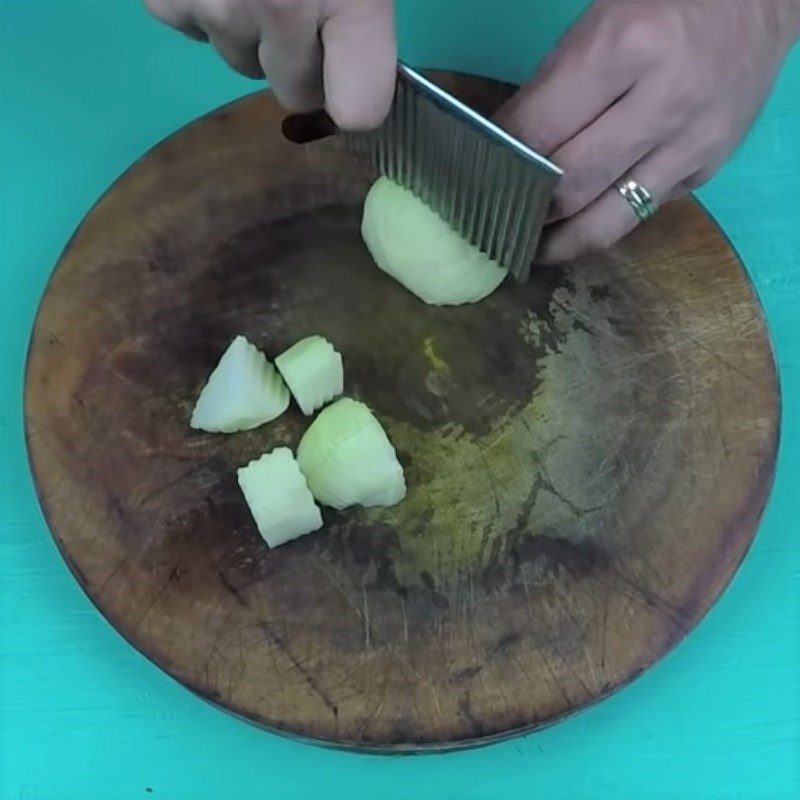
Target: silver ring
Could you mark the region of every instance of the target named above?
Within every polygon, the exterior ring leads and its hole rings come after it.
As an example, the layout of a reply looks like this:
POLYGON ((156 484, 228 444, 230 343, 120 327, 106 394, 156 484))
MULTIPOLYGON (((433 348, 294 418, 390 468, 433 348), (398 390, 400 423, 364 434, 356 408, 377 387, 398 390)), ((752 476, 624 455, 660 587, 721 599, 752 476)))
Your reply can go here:
POLYGON ((637 216, 642 221, 646 220, 654 215, 658 207, 649 191, 636 181, 630 178, 626 178, 614 185, 622 196, 630 205, 637 216))

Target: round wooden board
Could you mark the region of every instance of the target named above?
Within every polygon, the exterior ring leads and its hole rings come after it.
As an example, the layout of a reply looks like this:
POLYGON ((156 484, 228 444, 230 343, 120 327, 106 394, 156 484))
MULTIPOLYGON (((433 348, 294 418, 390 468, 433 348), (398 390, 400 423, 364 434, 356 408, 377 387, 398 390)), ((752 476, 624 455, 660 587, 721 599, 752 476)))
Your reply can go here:
MULTIPOLYGON (((449 310, 427 307, 374 267, 359 235, 360 206, 372 176, 328 140, 299 147, 281 138, 279 108, 262 92, 200 119, 162 143, 129 170, 90 212, 65 250, 42 301, 31 343, 26 386, 26 425, 31 462, 44 511, 59 547, 87 594, 130 642, 183 684, 236 714, 281 732, 374 751, 456 747, 484 742, 547 724, 614 691, 666 653, 698 622, 728 583, 754 535, 774 474, 780 409, 776 372, 761 309, 739 261, 715 225, 693 200, 671 204, 612 251, 556 269, 538 269, 527 287, 507 285, 481 304, 449 310), (231 338, 241 332, 272 356, 302 336, 318 332, 330 338, 344 355, 347 393, 371 404, 398 449, 410 487, 407 500, 392 509, 325 511, 325 529, 271 552, 259 537, 236 484, 235 468, 277 445, 295 446, 308 422, 294 407, 273 424, 231 437, 193 432, 187 423, 197 392, 231 338)), ((510 88, 484 79, 439 74, 437 78, 480 110, 490 111, 510 88)))

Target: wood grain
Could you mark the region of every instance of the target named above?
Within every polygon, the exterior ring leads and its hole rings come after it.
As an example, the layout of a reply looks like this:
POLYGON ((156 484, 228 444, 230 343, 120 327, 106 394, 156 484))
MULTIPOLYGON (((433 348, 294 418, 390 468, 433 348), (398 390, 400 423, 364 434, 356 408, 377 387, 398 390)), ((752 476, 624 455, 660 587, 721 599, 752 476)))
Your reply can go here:
MULTIPOLYGON (((31 344, 26 382, 26 422, 30 458, 44 512, 63 555, 90 597, 130 642, 193 691, 241 716, 285 733, 363 749, 404 750, 466 746, 547 724, 608 694, 646 669, 689 632, 723 590, 748 548, 771 486, 777 445, 779 395, 773 357, 760 308, 741 265, 714 224, 693 200, 671 204, 611 252, 536 274, 528 287, 506 286, 478 306, 454 309, 427 308, 374 267, 357 233, 361 201, 372 176, 328 140, 298 147, 280 137, 280 112, 269 96, 259 93, 203 118, 161 144, 128 171, 86 217, 62 256, 42 301, 31 344), (411 488, 406 502, 392 509, 327 512, 324 531, 270 552, 259 538, 235 483, 235 468, 278 444, 295 446, 307 422, 295 409, 262 429, 229 437, 199 434, 188 429, 189 411, 209 369, 233 336, 242 332, 272 355, 312 331, 327 335, 344 354, 348 393, 371 404, 397 446, 411 488)), ((438 75, 472 105, 489 111, 509 88, 481 79, 438 75)))

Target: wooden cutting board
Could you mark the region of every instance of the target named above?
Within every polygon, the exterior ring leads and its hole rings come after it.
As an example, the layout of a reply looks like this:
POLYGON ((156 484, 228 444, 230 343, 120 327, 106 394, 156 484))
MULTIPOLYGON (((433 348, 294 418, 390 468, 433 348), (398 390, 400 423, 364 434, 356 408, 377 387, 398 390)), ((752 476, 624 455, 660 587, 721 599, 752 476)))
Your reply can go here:
MULTIPOLYGON (((190 124, 137 162, 90 211, 61 257, 38 312, 26 380, 26 423, 31 462, 44 512, 65 560, 97 607, 131 643, 184 685, 218 705, 277 731, 365 750, 463 747, 536 728, 592 703, 630 681, 679 642, 720 595, 748 549, 771 486, 778 438, 779 390, 763 314, 740 262, 712 220, 692 199, 671 204, 612 251, 559 268, 537 270, 529 286, 506 286, 480 305, 443 310, 425 306, 373 266, 359 236, 360 205, 372 176, 328 140, 298 147, 282 138, 277 104, 262 92, 190 124), (405 465, 409 497, 393 509, 325 511, 325 530, 273 551, 260 540, 236 484, 235 468, 279 444, 295 447, 308 421, 294 408, 263 429, 231 436, 191 432, 187 422, 197 393, 228 342, 240 332, 273 356, 307 333, 323 333, 344 353, 347 393, 372 405, 405 465)), ((511 89, 488 80, 441 74, 436 78, 484 112, 493 109, 511 89)))

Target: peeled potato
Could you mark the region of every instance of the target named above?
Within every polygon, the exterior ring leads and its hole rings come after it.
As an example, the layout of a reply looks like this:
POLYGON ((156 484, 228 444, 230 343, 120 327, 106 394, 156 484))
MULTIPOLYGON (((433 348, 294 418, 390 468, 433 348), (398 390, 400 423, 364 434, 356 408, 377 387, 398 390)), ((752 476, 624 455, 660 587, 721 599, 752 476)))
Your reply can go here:
POLYGON ((340 510, 353 505, 374 506, 389 506, 398 503, 406 494, 404 474, 393 447, 381 425, 365 404, 349 398, 342 398, 320 412, 300 441, 297 452, 297 462, 308 482, 309 488, 318 502, 340 510))
POLYGON ((261 535, 270 547, 275 547, 322 527, 322 517, 296 461, 288 448, 280 447, 241 468, 237 472, 238 481, 261 535))
POLYGON ((232 432, 251 429, 274 419, 285 411, 290 401, 289 391, 278 373, 262 353, 243 336, 237 336, 222 356, 217 366, 210 375, 196 402, 190 422, 192 428, 213 432, 232 432))
POLYGON ((506 270, 456 233, 442 218, 411 192, 385 177, 380 177, 366 195, 361 228, 362 237, 377 265, 425 302, 434 305, 458 305, 478 302, 493 292, 507 275, 506 270))
POLYGON ((343 391, 343 364, 342 357, 325 338, 319 335, 313 335, 299 341, 275 359, 275 366, 283 377, 291 392, 304 414, 310 415, 343 391))

